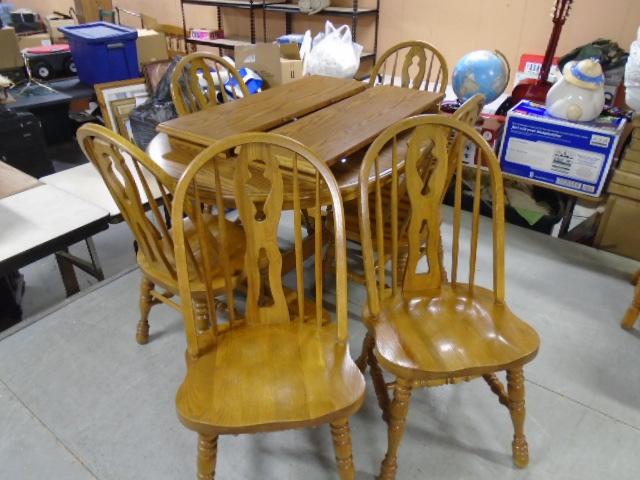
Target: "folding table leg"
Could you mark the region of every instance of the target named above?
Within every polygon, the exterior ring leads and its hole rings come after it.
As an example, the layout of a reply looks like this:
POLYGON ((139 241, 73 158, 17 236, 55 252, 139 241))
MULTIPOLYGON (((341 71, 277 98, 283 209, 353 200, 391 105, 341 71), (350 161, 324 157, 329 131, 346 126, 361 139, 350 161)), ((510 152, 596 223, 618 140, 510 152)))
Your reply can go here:
POLYGON ((63 253, 70 255, 68 248, 65 248, 55 254, 55 256, 59 270, 61 274, 67 297, 69 297, 79 292, 80 290, 73 264, 66 256, 60 255, 63 253))
POLYGON ((95 246, 91 237, 85 239, 90 258, 90 262, 71 254, 68 248, 66 247, 55 254, 59 269, 61 273, 67 296, 68 297, 79 292, 80 289, 74 267, 77 267, 95 278, 99 281, 104 280, 104 275, 95 246))

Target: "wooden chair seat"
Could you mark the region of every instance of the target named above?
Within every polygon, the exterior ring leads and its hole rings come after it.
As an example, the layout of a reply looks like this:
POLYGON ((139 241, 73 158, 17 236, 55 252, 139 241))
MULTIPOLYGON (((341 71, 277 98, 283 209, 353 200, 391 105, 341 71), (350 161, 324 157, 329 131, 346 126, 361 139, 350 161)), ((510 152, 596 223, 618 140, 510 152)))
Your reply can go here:
POLYGON ((534 329, 514 315, 505 304, 496 304, 492 291, 476 286, 471 294, 467 284, 445 284, 437 296, 405 299, 399 294, 382 301, 380 313, 371 326, 375 332, 376 355, 382 367, 397 376, 417 380, 429 380, 475 376, 508 369, 513 365, 520 365, 534 359, 539 347, 539 337, 534 329))
MULTIPOLYGON (((175 280, 175 263, 172 249, 167 244, 165 248, 172 272, 160 260, 151 261, 145 256, 143 251, 139 250, 137 256, 138 265, 146 276, 150 278, 155 284, 161 285, 172 293, 177 294, 178 290, 175 280)), ((244 233, 240 226, 232 222, 227 221, 227 234, 229 238, 228 244, 224 249, 225 254, 228 254, 234 272, 241 272, 244 259, 246 241, 244 233)), ((193 252, 197 264, 202 266, 202 252, 197 241, 197 230, 190 220, 185 220, 185 233, 193 252)), ((213 268, 214 275, 212 279, 211 290, 219 292, 224 291, 224 277, 219 260, 215 264, 213 268)), ((213 215, 204 215, 203 219, 206 226, 214 238, 220 238, 218 217, 213 215)), ((189 262, 190 276, 192 280, 192 290, 199 292, 205 292, 206 288, 193 270, 193 265, 189 262)))
POLYGON ((278 325, 241 326, 221 335, 216 346, 189 365, 188 373, 177 395, 177 408, 180 419, 189 428, 221 434, 226 433, 262 432, 296 428, 330 422, 351 415, 358 410, 364 400, 365 384, 363 377, 349 354, 348 346, 337 345, 335 341, 336 331, 334 323, 319 330, 314 324, 290 323, 278 325))

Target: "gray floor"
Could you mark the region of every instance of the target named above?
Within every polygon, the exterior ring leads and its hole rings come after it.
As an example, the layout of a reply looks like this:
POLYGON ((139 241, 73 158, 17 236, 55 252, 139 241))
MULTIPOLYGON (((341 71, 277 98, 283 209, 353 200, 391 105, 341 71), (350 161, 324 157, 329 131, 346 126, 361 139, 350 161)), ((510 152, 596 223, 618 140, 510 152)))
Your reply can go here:
MULTIPOLYGON (((527 369, 527 429, 532 461, 527 471, 513 469, 510 456, 512 426, 506 411, 481 381, 415 392, 400 458, 399 479, 639 479, 640 469, 640 331, 624 332, 618 324, 631 299, 630 275, 639 264, 615 256, 511 226, 507 244, 507 298, 512 309, 539 331, 543 343, 540 353, 527 369)), ((136 269, 91 288, 34 323, 0 340, 0 479, 195 479, 195 435, 178 424, 174 409, 174 394, 184 374, 183 352, 185 344, 179 315, 163 305, 152 310, 152 341, 142 348, 134 343, 139 275, 136 269)), ((219 446, 218 479, 336 479, 329 429, 325 428, 252 436, 222 437, 219 446)), ((357 479, 373 479, 386 448, 386 434, 371 390, 364 407, 352 420, 357 479)), ((365 294, 360 286, 350 287, 352 351, 358 353, 363 333, 359 315, 365 294)), ((489 256, 485 247, 480 257, 479 274, 482 284, 490 280, 489 256)), ((485 227, 481 243, 488 245, 485 227)))

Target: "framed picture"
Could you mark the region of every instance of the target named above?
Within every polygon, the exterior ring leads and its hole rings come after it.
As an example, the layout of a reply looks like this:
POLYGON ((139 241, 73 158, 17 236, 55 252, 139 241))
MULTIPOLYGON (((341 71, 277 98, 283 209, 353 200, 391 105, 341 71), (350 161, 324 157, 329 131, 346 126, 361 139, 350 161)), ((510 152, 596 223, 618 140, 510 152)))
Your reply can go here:
POLYGON ((143 73, 149 90, 152 95, 156 93, 159 84, 161 80, 168 70, 171 64, 171 60, 162 60, 160 61, 147 63, 142 66, 143 73))
POLYGON ((118 100, 133 99, 134 104, 132 109, 146 101, 150 95, 144 78, 131 79, 94 85, 98 101, 105 124, 109 128, 117 132, 118 126, 113 107, 113 102, 118 100))
POLYGON ((115 122, 114 130, 121 135, 131 141, 133 140, 133 137, 130 125, 129 118, 130 114, 136 106, 136 98, 123 98, 111 102, 110 107, 113 113, 115 122))

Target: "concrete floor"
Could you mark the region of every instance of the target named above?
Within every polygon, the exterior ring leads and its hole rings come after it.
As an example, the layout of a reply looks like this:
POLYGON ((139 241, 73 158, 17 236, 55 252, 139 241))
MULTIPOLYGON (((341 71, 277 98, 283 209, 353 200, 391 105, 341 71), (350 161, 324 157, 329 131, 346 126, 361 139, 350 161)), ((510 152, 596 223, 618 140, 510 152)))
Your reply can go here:
MULTIPOLYGON (((507 299, 513 311, 538 329, 543 342, 539 356, 527 367, 527 430, 531 456, 530 468, 519 471, 512 466, 510 448, 512 429, 508 414, 482 381, 415 392, 400 456, 399 479, 524 479, 637 480, 640 476, 640 331, 624 332, 618 325, 633 293, 628 279, 639 265, 626 259, 510 226, 507 245, 507 299)), ((22 329, 5 332, 0 351, 0 479, 98 479, 102 480, 195 479, 196 435, 179 425, 174 408, 174 394, 184 375, 184 337, 179 314, 165 306, 155 307, 151 315, 152 340, 143 348, 134 342, 140 272, 134 270, 92 287, 22 329)), ((318 479, 337 478, 328 426, 316 429, 249 436, 220 438, 217 479, 318 479)), ((351 419, 358 480, 373 480, 386 450, 386 433, 371 388, 363 409, 351 419)), ((364 330, 359 317, 365 294, 361 286, 351 285, 350 298, 352 353, 358 354, 364 330)), ((484 248, 479 259, 479 283, 490 284, 490 257, 484 248)), ((483 229, 481 244, 488 247, 487 227, 483 229)), ((448 237, 450 225, 444 224, 444 239, 448 237)))

